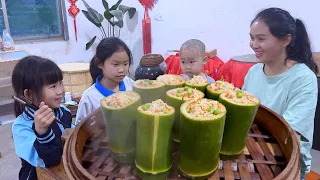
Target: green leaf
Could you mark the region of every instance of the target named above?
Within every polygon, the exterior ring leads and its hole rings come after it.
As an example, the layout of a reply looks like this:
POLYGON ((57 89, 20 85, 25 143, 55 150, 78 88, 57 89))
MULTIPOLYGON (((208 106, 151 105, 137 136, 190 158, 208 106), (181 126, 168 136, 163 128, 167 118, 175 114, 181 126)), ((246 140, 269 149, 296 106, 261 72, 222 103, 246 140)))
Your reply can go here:
POLYGON ((118 21, 123 21, 123 12, 120 10, 114 10, 110 11, 110 13, 111 14, 115 17, 116 17, 118 21))
POLYGON ((93 21, 95 23, 93 24, 98 24, 102 23, 102 22, 104 19, 102 15, 88 5, 85 0, 82 0, 82 2, 83 2, 85 6, 88 11, 88 13, 93 21))
POLYGON ((89 21, 95 25, 100 28, 102 25, 101 23, 95 23, 95 22, 91 17, 88 12, 89 11, 82 10, 82 12, 89 21))
POLYGON ((86 42, 86 50, 87 50, 91 47, 94 42, 96 38, 96 36, 94 36, 90 41, 89 40, 87 44, 86 42))
POLYGON ((109 6, 107 1, 106 0, 102 0, 103 5, 106 10, 109 10, 109 6))
POLYGON ((112 22, 115 24, 112 26, 116 25, 120 28, 122 28, 124 23, 123 22, 123 12, 120 10, 113 10, 109 12, 118 20, 114 21, 114 18, 112 22))
POLYGON ((131 7, 128 11, 129 15, 129 17, 131 20, 134 16, 136 12, 136 8, 131 7))
POLYGON ((115 10, 116 10, 122 1, 123 0, 119 0, 118 2, 109 9, 110 11, 115 10))
POLYGON ((123 28, 124 22, 122 21, 117 21, 113 23, 119 27, 119 28, 123 28))
POLYGON ((120 5, 119 7, 119 11, 120 9, 123 13, 123 14, 127 12, 130 7, 124 5, 120 5))
POLYGON ((104 16, 110 23, 111 18, 115 17, 109 12, 111 11, 107 10, 104 12, 104 16))
POLYGON ((119 7, 119 11, 120 9, 123 13, 124 14, 128 11, 129 14, 129 18, 132 19, 136 12, 136 8, 132 7, 129 7, 124 5, 120 5, 119 7))
POLYGON ((111 26, 115 26, 116 24, 110 20, 109 22, 111 26))

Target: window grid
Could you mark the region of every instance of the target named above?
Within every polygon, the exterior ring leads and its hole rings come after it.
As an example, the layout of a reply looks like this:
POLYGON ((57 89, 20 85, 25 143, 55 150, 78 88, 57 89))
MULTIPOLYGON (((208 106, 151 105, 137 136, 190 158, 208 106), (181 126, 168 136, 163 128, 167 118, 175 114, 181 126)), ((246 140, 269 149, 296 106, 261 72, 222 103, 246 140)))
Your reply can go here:
MULTIPOLYGON (((16 41, 36 40, 40 40, 59 39, 69 40, 67 20, 66 8, 64 0, 58 0, 59 6, 58 10, 59 10, 60 23, 62 32, 62 35, 58 36, 40 37, 25 38, 13 39, 16 41)), ((10 29, 8 17, 6 5, 6 0, 1 0, 1 6, 0 10, 2 10, 4 21, 5 28, 10 32, 10 29)), ((0 34, 2 34, 1 32, 0 34)))

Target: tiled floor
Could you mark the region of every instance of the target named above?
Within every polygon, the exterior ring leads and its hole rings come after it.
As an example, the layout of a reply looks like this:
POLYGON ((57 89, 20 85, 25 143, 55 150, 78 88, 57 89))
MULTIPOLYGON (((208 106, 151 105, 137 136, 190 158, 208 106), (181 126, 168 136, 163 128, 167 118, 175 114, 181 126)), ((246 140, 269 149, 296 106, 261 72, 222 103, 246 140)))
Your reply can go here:
MULTIPOLYGON (((11 127, 12 123, 4 125, 0 125, 0 150, 2 157, 1 159, 0 157, 0 179, 5 180, 13 180, 18 179, 18 173, 21 166, 20 162, 21 162, 19 158, 16 156, 12 137, 11 132, 11 127)), ((16 118, 12 115, 7 115, 9 116, 1 116, 0 119, 1 122, 4 122, 4 120, 13 120, 16 118)))
MULTIPOLYGON (((15 154, 14 146, 13 141, 11 134, 11 123, 0 126, 0 150, 2 157, 1 159, 0 157, 0 179, 3 180, 13 180, 18 179, 18 174, 20 167, 20 161, 15 154)), ((320 151, 312 150, 311 154, 312 154, 313 158, 312 165, 312 170, 319 174, 320 174, 320 151)), ((5 116, 0 116, 0 121, 2 122, 15 119, 13 115, 9 115, 5 116)))

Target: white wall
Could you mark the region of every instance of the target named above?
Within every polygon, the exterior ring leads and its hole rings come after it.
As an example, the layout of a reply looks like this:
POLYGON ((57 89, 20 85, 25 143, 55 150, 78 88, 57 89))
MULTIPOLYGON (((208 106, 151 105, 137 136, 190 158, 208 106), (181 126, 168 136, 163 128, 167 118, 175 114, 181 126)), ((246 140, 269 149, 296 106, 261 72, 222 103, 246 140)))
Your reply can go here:
MULTIPOLYGON (((215 1, 211 0, 159 0, 155 7, 150 13, 152 20, 152 52, 155 53, 165 54, 168 49, 179 49, 182 43, 186 40, 192 38, 197 38, 203 41, 206 45, 208 51, 215 48, 218 48, 218 55, 222 60, 227 61, 233 56, 253 53, 249 46, 249 26, 251 21, 254 17, 261 9, 274 6, 286 9, 296 18, 300 18, 306 23, 314 51, 320 51, 320 0, 301 1, 295 0, 271 0, 267 1, 247 0, 240 1, 234 0, 215 1), (154 15, 162 14, 163 21, 158 21, 154 20, 154 15)), ((85 43, 94 35, 101 35, 100 31, 86 19, 82 13, 79 13, 77 17, 78 41, 74 39, 73 20, 71 16, 68 17, 68 22, 70 41, 56 41, 25 43, 16 46, 20 49, 25 49, 36 55, 44 56, 55 60, 58 64, 66 62, 81 61, 89 61, 94 53, 95 47, 85 52, 85 43)), ((122 4, 136 7, 138 11, 136 16, 131 20, 127 21, 121 33, 121 37, 128 45, 131 49, 134 57, 134 65, 131 70, 134 70, 143 54, 141 21, 143 17, 144 11, 138 0, 123 0, 122 4)), ((104 9, 100 0, 86 0, 90 5, 102 13, 104 9)), ((77 4, 80 9, 84 9, 83 3, 79 0, 77 4)), ((114 4, 117 0, 108 0, 109 4, 114 4)), ((69 1, 66 0, 66 7, 69 8, 69 1)))
POLYGON ((271 0, 267 1, 251 0, 245 0, 241 1, 233 0, 216 1, 212 0, 175 0, 171 1, 167 0, 160 0, 151 15, 163 13, 163 22, 153 21, 153 27, 152 31, 153 35, 153 50, 157 53, 161 53, 170 48, 178 48, 186 39, 193 38, 198 38, 206 43, 207 51, 217 47, 219 56, 226 62, 231 56, 253 53, 249 46, 249 30, 250 22, 261 9, 274 6, 287 9, 293 16, 301 18, 306 24, 315 50, 320 51, 320 0, 301 1, 295 0, 271 0))

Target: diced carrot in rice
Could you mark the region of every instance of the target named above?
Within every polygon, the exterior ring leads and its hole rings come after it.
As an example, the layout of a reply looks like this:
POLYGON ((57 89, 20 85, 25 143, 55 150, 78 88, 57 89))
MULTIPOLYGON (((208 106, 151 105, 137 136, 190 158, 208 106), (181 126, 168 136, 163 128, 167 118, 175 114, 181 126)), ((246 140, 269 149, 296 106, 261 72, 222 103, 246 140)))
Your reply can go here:
POLYGON ((186 82, 186 83, 190 85, 197 86, 203 86, 207 84, 208 84, 208 82, 205 78, 200 75, 195 75, 197 76, 192 76, 194 77, 186 82))
POLYGON ((144 79, 142 80, 138 80, 135 82, 136 86, 143 88, 158 87, 165 85, 161 82, 156 80, 152 80, 144 79))
POLYGON ((167 85, 176 85, 183 84, 185 82, 184 78, 178 75, 164 74, 166 75, 161 75, 156 79, 159 81, 167 85))
POLYGON ((258 98, 257 98, 251 94, 245 91, 238 89, 234 89, 236 90, 229 90, 225 95, 225 97, 233 102, 241 104, 258 104, 260 102, 258 98))
POLYGON ((131 91, 127 91, 125 92, 121 92, 115 93, 103 99, 102 102, 105 106, 115 108, 121 108, 126 107, 137 101, 140 97, 137 93, 131 91))
POLYGON ((192 117, 197 118, 205 118, 217 116, 221 115, 221 113, 225 112, 225 108, 217 101, 212 100, 203 98, 199 99, 191 100, 186 108, 187 113, 192 117))
POLYGON ((224 81, 217 81, 213 84, 210 84, 208 87, 209 90, 214 92, 218 92, 220 93, 225 92, 231 90, 232 90, 236 87, 232 84, 224 81))
POLYGON ((174 108, 170 106, 165 103, 160 99, 156 100, 151 103, 147 103, 139 107, 139 110, 149 114, 156 115, 160 115, 171 114, 174 109, 174 108))
POLYGON ((185 88, 176 88, 168 91, 169 96, 182 99, 186 101, 199 98, 203 97, 203 93, 201 91, 187 87, 183 87, 185 88))

